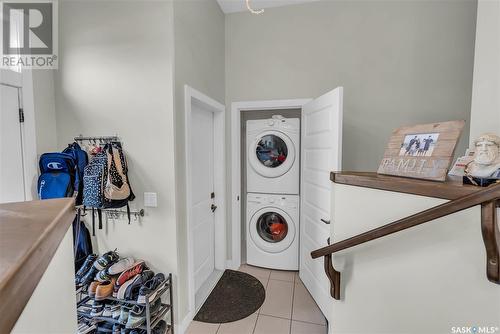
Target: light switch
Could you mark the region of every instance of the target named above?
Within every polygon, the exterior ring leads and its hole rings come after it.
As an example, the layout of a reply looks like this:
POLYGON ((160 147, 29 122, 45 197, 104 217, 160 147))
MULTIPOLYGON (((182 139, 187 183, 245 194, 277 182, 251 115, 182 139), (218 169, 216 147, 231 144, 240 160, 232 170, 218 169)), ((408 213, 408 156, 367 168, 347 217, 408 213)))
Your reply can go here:
POLYGON ((145 192, 144 195, 144 206, 147 207, 157 207, 157 193, 151 192, 145 192))

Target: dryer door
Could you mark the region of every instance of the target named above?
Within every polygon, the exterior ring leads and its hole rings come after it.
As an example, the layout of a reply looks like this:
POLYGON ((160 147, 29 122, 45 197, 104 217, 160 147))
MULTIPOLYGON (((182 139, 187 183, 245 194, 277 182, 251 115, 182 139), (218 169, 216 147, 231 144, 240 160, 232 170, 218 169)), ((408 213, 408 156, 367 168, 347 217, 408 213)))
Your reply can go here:
POLYGON ((278 253, 283 251, 290 247, 296 236, 295 224, 289 215, 281 209, 270 207, 261 209, 254 214, 248 226, 250 235, 255 245, 264 251, 270 253, 278 253))
POLYGON ((295 161, 295 145, 287 135, 279 131, 265 131, 256 136, 253 142, 249 142, 248 147, 248 158, 251 166, 260 176, 272 178, 280 177, 289 171, 295 161))

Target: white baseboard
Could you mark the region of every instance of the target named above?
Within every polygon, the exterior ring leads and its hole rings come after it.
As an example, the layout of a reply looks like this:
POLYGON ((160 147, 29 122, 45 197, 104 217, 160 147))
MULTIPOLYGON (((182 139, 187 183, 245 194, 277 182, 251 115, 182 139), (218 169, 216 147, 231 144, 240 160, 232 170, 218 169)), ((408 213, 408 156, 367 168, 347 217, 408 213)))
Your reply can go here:
POLYGON ((226 268, 229 269, 234 270, 238 270, 240 266, 240 264, 236 264, 231 260, 227 260, 226 264, 226 268))
POLYGON ((193 317, 192 311, 191 313, 190 311, 184 318, 181 323, 177 325, 177 328, 175 328, 175 333, 180 334, 184 334, 192 321, 193 317))

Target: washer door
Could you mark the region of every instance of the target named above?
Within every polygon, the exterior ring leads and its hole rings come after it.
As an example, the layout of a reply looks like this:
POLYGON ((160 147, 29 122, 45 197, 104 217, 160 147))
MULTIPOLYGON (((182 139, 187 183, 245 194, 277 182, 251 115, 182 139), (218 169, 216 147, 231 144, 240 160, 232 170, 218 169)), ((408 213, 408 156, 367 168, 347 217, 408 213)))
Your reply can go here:
POLYGON ((269 253, 278 253, 287 249, 292 243, 295 238, 296 231, 294 222, 288 214, 279 208, 270 207, 261 209, 254 214, 248 226, 250 236, 257 247, 269 253))
POLYGON ((287 135, 278 131, 266 131, 259 134, 253 142, 249 144, 248 157, 251 166, 260 176, 273 178, 282 176, 290 170, 295 160, 295 148, 293 143, 287 135))

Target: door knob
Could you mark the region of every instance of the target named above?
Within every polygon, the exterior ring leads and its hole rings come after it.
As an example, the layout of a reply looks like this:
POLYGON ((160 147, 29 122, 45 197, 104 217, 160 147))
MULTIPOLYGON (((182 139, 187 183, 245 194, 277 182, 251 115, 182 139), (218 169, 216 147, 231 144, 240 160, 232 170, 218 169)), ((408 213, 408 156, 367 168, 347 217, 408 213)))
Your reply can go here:
POLYGON ((214 212, 216 211, 217 207, 216 205, 212 204, 211 207, 211 211, 214 212))
POLYGON ((330 220, 320 219, 322 222, 329 225, 330 224, 330 220))

